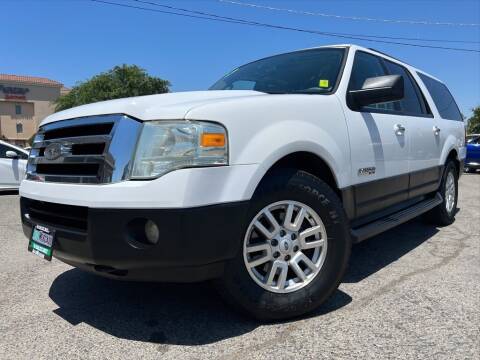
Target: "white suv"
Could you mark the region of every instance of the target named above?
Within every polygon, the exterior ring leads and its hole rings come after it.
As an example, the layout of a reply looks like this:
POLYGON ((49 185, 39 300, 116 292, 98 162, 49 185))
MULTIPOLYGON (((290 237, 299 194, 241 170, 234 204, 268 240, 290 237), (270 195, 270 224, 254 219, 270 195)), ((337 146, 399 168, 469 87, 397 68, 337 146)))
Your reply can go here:
POLYGON ((82 106, 51 115, 44 120, 35 139, 20 194, 24 233, 30 238, 29 250, 49 260, 52 256, 85 270, 117 279, 188 282, 214 279, 223 296, 237 307, 261 319, 284 319, 311 311, 327 299, 338 286, 347 267, 351 245, 424 213, 437 224, 448 225, 454 221, 457 198, 457 182, 465 155, 465 131, 461 113, 445 85, 428 74, 380 52, 351 45, 339 45, 304 50, 273 56, 241 66, 223 77, 208 91, 175 93, 114 100, 82 106))

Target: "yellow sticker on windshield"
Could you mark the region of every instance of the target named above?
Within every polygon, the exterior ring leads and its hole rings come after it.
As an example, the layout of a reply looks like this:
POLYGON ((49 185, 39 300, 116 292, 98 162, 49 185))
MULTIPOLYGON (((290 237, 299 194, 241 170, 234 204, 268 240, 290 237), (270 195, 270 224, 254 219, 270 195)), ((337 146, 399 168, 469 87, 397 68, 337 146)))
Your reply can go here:
POLYGON ((320 80, 319 81, 319 87, 324 88, 328 88, 329 86, 329 80, 322 79, 320 80))

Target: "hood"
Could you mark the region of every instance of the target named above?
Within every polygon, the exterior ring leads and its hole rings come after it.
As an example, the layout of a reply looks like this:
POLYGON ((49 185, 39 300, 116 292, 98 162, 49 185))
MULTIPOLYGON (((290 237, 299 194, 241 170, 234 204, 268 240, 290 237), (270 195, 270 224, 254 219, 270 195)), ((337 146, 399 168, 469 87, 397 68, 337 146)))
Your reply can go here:
POLYGON ((268 95, 261 92, 245 90, 221 90, 219 91, 198 91, 171 93, 125 98, 94 103, 76 107, 53 114, 47 117, 42 121, 41 125, 57 121, 80 117, 111 114, 125 114, 143 120, 165 120, 184 119, 187 113, 196 107, 209 104, 213 106, 216 102, 228 99, 263 96, 268 95))

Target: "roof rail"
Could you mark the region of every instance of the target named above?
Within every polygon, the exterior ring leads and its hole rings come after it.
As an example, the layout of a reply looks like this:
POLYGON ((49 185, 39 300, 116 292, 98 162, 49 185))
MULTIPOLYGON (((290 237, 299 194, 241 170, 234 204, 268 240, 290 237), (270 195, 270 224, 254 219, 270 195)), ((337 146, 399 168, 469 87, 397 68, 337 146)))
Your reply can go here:
POLYGON ((368 48, 368 49, 384 55, 401 62, 406 64, 407 63, 403 61, 386 53, 373 48, 368 48))

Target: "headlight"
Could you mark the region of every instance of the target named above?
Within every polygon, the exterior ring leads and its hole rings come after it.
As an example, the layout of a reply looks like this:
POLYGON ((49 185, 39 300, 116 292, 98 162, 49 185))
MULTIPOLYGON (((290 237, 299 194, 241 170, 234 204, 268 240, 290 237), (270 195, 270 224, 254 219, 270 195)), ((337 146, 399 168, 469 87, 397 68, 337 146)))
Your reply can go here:
POLYGON ((131 179, 145 179, 159 177, 173 170, 182 168, 227 165, 228 161, 228 154, 227 137, 225 128, 214 123, 191 121, 150 121, 144 123, 136 151, 131 175, 131 179))

